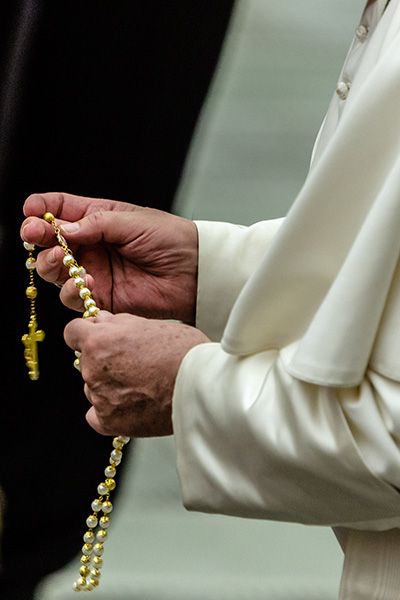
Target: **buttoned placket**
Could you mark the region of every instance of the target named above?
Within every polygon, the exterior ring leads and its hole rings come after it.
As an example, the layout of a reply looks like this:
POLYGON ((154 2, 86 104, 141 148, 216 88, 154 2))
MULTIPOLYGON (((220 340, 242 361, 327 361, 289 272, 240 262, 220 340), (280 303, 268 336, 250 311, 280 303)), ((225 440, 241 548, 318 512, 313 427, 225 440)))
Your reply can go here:
MULTIPOLYGON (((354 38, 343 68, 338 82, 336 88, 336 93, 339 103, 346 100, 350 92, 353 79, 369 41, 372 32, 375 28, 378 21, 378 13, 380 16, 380 11, 378 5, 378 0, 368 6, 364 12, 357 28, 356 27, 354 38)), ((339 104, 339 114, 342 108, 339 104)))
POLYGON ((317 137, 312 154, 311 167, 314 165, 337 126, 346 105, 346 101, 350 93, 353 80, 374 31, 389 2, 386 0, 371 0, 367 5, 363 13, 360 21, 354 32, 354 37, 337 83, 335 92, 332 99, 327 115, 317 137))
POLYGON ((391 0, 375 0, 368 3, 365 9, 360 22, 355 31, 353 42, 345 62, 340 78, 336 87, 336 94, 340 102, 346 100, 351 89, 353 79, 366 48, 369 40, 379 21, 390 1, 391 0))

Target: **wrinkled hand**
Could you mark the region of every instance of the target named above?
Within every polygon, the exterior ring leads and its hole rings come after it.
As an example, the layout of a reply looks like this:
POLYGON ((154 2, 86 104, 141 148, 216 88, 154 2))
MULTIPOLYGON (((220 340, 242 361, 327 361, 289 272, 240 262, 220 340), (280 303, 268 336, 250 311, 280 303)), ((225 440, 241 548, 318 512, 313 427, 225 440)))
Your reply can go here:
POLYGON ((127 312, 145 317, 180 320, 187 323, 194 323, 196 298, 198 241, 196 226, 191 221, 157 210, 109 200, 87 198, 59 193, 48 193, 31 195, 25 203, 24 212, 27 217, 21 228, 21 236, 26 241, 49 249, 39 252, 37 264, 38 274, 48 281, 64 285, 60 294, 63 303, 73 309, 82 311, 82 302, 63 262, 64 251, 57 245, 52 225, 40 218, 47 212, 53 213, 62 232, 79 263, 84 266, 89 274, 87 282, 99 307, 115 313, 127 312))
POLYGON ((65 341, 73 349, 82 352, 80 359, 81 373, 85 383, 84 390, 88 399, 93 405, 87 414, 88 423, 98 432, 105 435, 125 435, 137 437, 162 436, 172 434, 171 405, 176 376, 183 358, 188 351, 195 346, 209 341, 205 335, 195 328, 175 322, 151 320, 125 314, 113 315, 105 311, 100 311, 94 319, 75 319, 65 327, 65 341))

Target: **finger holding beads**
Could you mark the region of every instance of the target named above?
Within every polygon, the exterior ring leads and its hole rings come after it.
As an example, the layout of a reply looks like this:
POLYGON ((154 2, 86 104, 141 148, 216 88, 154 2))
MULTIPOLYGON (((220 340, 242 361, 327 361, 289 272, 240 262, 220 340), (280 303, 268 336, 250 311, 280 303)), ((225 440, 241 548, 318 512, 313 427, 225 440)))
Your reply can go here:
MULTIPOLYGON (((85 285, 84 287, 89 290, 90 296, 85 300, 80 296, 81 289, 75 285, 75 279, 71 277, 67 278, 60 293, 60 299, 64 305, 78 312, 83 312, 88 309, 92 305, 97 303, 92 297, 92 293, 94 286, 94 282, 93 277, 89 274, 85 274, 79 278, 83 280, 85 285), (88 308, 86 308, 84 303, 89 300, 88 308)), ((68 275, 68 271, 66 268, 66 272, 68 275)))

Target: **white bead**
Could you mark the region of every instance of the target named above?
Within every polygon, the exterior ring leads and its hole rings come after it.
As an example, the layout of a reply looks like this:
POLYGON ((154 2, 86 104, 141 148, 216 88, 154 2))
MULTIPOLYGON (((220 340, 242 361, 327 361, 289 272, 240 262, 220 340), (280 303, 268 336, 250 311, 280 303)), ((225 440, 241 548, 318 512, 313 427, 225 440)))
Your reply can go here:
POLYGON ((92 544, 95 538, 94 533, 91 531, 89 531, 85 533, 83 537, 84 542, 87 543, 92 544))
POLYGON ((74 263, 75 262, 73 257, 70 255, 65 255, 63 259, 63 264, 68 267, 71 267, 74 263))
POLYGON ((91 544, 89 543, 85 543, 82 548, 82 554, 87 555, 85 556, 89 556, 92 554, 93 550, 93 548, 91 544))
POLYGON ((109 489, 104 483, 100 483, 98 486, 97 490, 98 492, 101 496, 105 495, 109 493, 109 489))
POLYGON ((95 316, 101 310, 96 306, 91 306, 88 310, 89 316, 95 316))
MULTIPOLYGON (((101 569, 103 565, 103 560, 101 556, 95 556, 93 559, 93 564, 95 567, 96 568, 101 569)), ((99 545, 101 546, 100 543, 99 545)))
POLYGON ((108 538, 108 533, 103 529, 102 529, 97 533, 96 537, 99 542, 102 543, 108 538))
POLYGON ((94 512, 98 512, 102 510, 103 502, 97 499, 92 502, 91 507, 94 512))
POLYGON ((97 569, 93 569, 91 572, 91 577, 93 580, 97 580, 100 579, 101 575, 100 571, 97 569))
POLYGON ((78 267, 74 266, 72 266, 69 270, 69 276, 73 278, 78 276, 79 274, 80 276, 80 271, 78 267))
POLYGON ((24 248, 28 251, 33 251, 35 249, 35 245, 27 242, 23 242, 24 248))
POLYGON ((80 265, 79 270, 81 274, 81 275, 85 275, 87 272, 85 268, 81 266, 80 265))
POLYGON ((79 294, 82 299, 84 299, 87 294, 91 294, 90 290, 88 288, 84 287, 85 288, 80 289, 79 294))
POLYGON ((124 445, 122 441, 120 441, 118 437, 116 438, 114 438, 112 444, 115 449, 117 449, 122 450, 124 445))
POLYGON ((82 353, 81 352, 76 350, 74 353, 77 358, 80 358, 82 353))
POLYGON ((93 298, 88 298, 86 301, 85 299, 84 306, 87 311, 91 306, 95 306, 96 304, 96 303, 93 298))
POLYGON ((104 472, 107 478, 114 478, 116 474, 116 470, 115 467, 111 466, 106 467, 105 471, 104 472))
POLYGON ((82 577, 81 577, 77 580, 77 584, 78 584, 80 588, 86 588, 87 584, 87 582, 86 578, 82 577))
POLYGON ((36 268, 36 259, 32 258, 30 258, 26 261, 25 265, 27 269, 32 270, 36 268))
POLYGON ((126 444, 130 441, 130 437, 126 436, 118 436, 118 438, 122 443, 126 444))
POLYGON ((114 449, 111 453, 110 457, 112 461, 113 461, 117 464, 119 464, 119 462, 121 462, 122 457, 122 453, 120 450, 114 449))
POLYGON ((87 518, 86 523, 89 528, 93 528, 97 526, 98 522, 98 519, 93 515, 92 515, 87 518))
POLYGON ((107 529, 110 525, 110 521, 109 517, 104 516, 100 518, 99 524, 103 529, 107 529))
POLYGON ((111 502, 109 501, 105 501, 102 506, 102 509, 103 513, 108 514, 113 510, 113 506, 111 502))
POLYGON ((93 549, 93 552, 95 556, 102 556, 103 552, 104 552, 104 548, 102 544, 100 543, 97 544, 96 543, 93 549))
POLYGON ((83 278, 79 277, 77 277, 74 279, 74 283, 75 287, 79 288, 80 287, 85 283, 83 278))

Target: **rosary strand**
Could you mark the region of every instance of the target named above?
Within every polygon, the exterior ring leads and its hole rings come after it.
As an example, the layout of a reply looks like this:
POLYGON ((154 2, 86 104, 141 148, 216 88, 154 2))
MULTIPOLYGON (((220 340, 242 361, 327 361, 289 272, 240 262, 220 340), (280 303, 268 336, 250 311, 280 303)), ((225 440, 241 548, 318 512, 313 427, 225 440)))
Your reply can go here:
MULTIPOLYGON (((124 447, 131 439, 126 436, 116 436, 112 443, 113 449, 110 454, 108 466, 104 470, 105 480, 98 485, 97 489, 98 497, 94 499, 91 505, 92 512, 86 520, 87 529, 83 536, 82 555, 80 561, 79 577, 73 584, 74 591, 92 591, 98 586, 101 574, 100 570, 103 564, 104 543, 108 537, 108 528, 110 524, 110 514, 113 508, 110 498, 112 492, 116 486, 115 478, 117 466, 121 463, 124 447)), ((34 272, 36 265, 36 260, 33 256, 34 245, 25 242, 24 245, 29 254, 26 264, 30 275, 30 279, 26 294, 31 303, 30 319, 28 328, 30 332, 22 337, 25 348, 25 356, 31 379, 37 380, 39 376, 37 341, 44 340, 44 332, 37 329, 37 321, 35 303, 37 292, 34 282, 34 272)), ((85 311, 83 317, 95 317, 99 310, 92 296, 91 292, 86 286, 83 277, 86 273, 85 269, 79 265, 75 258, 55 221, 54 215, 48 212, 43 217, 45 221, 53 225, 57 241, 64 251, 63 263, 69 270, 70 277, 74 279, 74 283, 84 304, 85 311)), ((76 358, 74 362, 75 367, 80 371, 80 352, 75 352, 76 358)))
POLYGON ((30 315, 28 327, 28 332, 21 337, 25 347, 24 355, 28 369, 30 380, 36 380, 39 378, 39 366, 37 342, 43 341, 46 333, 42 330, 38 330, 36 307, 36 299, 38 291, 35 285, 34 277, 34 273, 36 266, 36 260, 33 254, 35 246, 24 241, 24 246, 29 254, 25 264, 29 274, 29 284, 25 292, 27 297, 30 301, 30 315))

